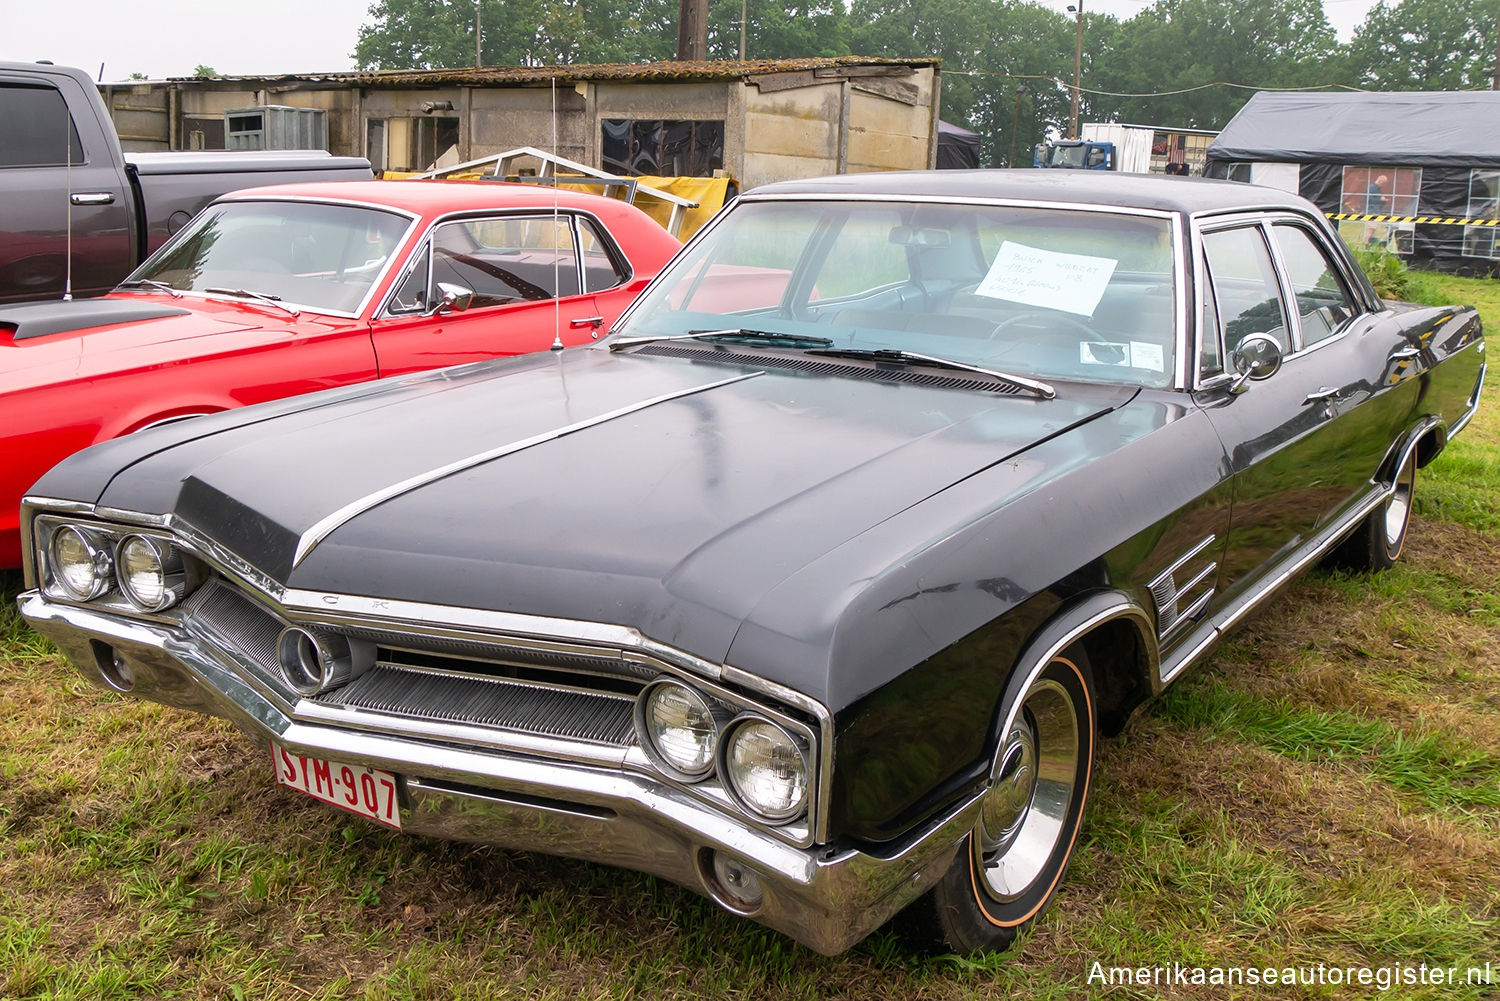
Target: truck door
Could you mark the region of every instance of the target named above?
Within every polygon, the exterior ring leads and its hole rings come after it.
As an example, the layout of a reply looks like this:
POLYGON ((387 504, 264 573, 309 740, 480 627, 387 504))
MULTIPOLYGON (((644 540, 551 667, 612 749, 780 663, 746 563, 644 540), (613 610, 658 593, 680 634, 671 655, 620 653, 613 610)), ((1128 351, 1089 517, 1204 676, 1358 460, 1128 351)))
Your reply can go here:
POLYGON ((0 139, 0 302, 59 297, 64 292, 71 246, 73 294, 79 297, 107 292, 134 267, 133 217, 124 175, 92 107, 70 76, 0 74, 0 118, 5 134, 0 139))

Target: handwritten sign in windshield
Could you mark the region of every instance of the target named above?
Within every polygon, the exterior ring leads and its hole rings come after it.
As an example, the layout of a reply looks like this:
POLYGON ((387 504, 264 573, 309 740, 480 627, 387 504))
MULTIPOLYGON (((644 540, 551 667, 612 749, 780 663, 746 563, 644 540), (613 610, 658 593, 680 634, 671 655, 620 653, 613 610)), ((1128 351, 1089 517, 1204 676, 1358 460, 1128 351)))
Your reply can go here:
POLYGON ((976 290, 979 295, 1091 317, 1098 305, 1118 262, 1113 259, 1054 252, 1005 240, 985 277, 976 290))

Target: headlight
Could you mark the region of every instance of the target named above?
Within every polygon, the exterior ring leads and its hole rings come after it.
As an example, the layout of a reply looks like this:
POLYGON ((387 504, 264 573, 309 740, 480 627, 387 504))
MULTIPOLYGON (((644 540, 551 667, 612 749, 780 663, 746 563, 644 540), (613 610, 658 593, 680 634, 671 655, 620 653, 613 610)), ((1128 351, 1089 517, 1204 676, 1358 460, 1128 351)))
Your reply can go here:
POLYGON ((736 721, 725 737, 724 757, 721 773, 730 791, 741 806, 769 821, 782 822, 792 820, 805 810, 808 793, 808 765, 801 743, 779 726, 767 720, 751 716, 736 721))
POLYGON ((52 535, 48 545, 48 567, 52 579, 61 589, 64 595, 75 600, 88 601, 108 591, 110 579, 110 559, 108 551, 81 529, 71 525, 60 528, 52 535))
POLYGON ((712 772, 721 721, 728 714, 716 712, 706 699, 685 685, 672 681, 657 681, 643 690, 636 704, 636 727, 643 747, 656 763, 675 777, 696 782, 712 772))
POLYGON ((136 608, 148 612, 160 612, 180 600, 185 589, 185 577, 180 556, 171 544, 141 535, 128 535, 119 542, 116 551, 116 578, 121 591, 136 608))

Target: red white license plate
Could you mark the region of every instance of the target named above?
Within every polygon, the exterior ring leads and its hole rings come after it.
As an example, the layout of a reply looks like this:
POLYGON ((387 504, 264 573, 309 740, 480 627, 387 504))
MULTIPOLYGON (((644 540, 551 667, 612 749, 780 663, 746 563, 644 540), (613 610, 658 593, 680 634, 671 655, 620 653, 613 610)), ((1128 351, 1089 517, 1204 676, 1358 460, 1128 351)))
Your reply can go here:
POLYGON ((350 812, 398 830, 401 828, 395 775, 381 770, 297 754, 271 740, 270 744, 276 779, 278 783, 350 812))

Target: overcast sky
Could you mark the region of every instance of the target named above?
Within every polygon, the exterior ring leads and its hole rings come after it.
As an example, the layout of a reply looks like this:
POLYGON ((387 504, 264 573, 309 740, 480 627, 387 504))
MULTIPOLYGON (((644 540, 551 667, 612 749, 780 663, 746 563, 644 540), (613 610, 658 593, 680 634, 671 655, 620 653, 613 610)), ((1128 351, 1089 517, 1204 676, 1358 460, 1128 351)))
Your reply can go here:
MULTIPOLYGON (((83 68, 96 77, 103 63, 103 80, 120 80, 137 71, 155 79, 189 75, 201 63, 229 75, 333 72, 351 69, 357 29, 364 21, 370 0, 255 0, 231 3, 220 0, 0 0, 0 60, 33 61, 42 59, 83 68)), ((1340 38, 1347 40, 1375 0, 1324 0, 1325 9, 1340 38)), ((1149 5, 1150 0, 1085 0, 1086 10, 1113 14, 1123 20, 1149 5)), ((1062 12, 1070 0, 1041 0, 1047 6, 1062 12)), ((913 57, 932 53, 912 52, 913 57)))

